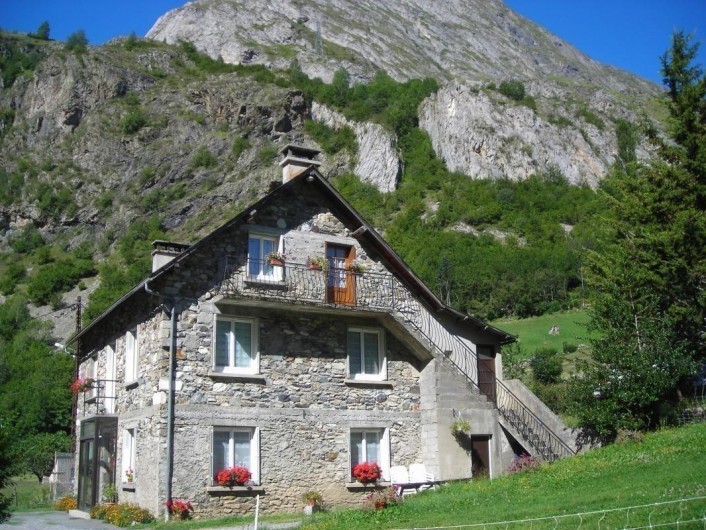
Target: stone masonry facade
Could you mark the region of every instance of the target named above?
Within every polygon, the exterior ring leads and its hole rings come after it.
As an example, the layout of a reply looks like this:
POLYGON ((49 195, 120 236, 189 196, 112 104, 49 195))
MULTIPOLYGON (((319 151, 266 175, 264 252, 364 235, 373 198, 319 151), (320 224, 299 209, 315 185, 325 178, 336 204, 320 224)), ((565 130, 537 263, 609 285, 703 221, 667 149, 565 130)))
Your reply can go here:
MULTIPOLYGON (((188 259, 148 285, 150 291, 161 294, 161 300, 177 304, 176 337, 172 336, 169 310, 158 302, 127 312, 131 317, 106 323, 103 338, 90 345, 98 363, 97 378, 106 378, 105 356, 108 346, 115 350, 115 415, 118 419, 118 440, 114 463, 117 482, 122 484, 120 502, 135 502, 158 514, 164 511, 167 451, 167 409, 169 374, 169 343, 175 338, 173 497, 191 500, 199 517, 251 512, 258 494, 263 512, 300 511, 302 493, 313 489, 322 493, 326 502, 334 505, 359 504, 362 488, 352 483, 349 458, 351 429, 384 429, 389 439, 390 466, 422 462, 442 476, 437 453, 448 444, 448 426, 456 401, 463 404, 478 397, 461 383, 441 411, 435 411, 436 396, 444 385, 438 360, 415 339, 383 312, 287 302, 275 303, 258 299, 258 285, 248 286, 249 291, 225 295, 219 288, 229 272, 225 265, 229 261, 244 270, 248 253, 248 234, 255 233, 277 237, 289 263, 305 263, 308 256, 323 255, 327 244, 354 246, 357 259, 365 264, 367 273, 387 272, 379 257, 352 235, 347 222, 326 206, 327 200, 301 179, 293 196, 281 197, 220 230, 196 246, 188 259), (224 489, 213 484, 212 445, 214 428, 243 427, 257 429, 260 481, 250 488, 224 489), (218 316, 245 318, 253 322, 259 350, 259 368, 255 374, 226 374, 214 370, 214 325, 218 316), (346 335, 350 327, 378 330, 383 337, 386 378, 380 381, 354 381, 348 374, 346 335), (135 479, 130 485, 124 482, 120 433, 131 428, 136 434, 135 479), (137 329, 138 365, 136 382, 125 381, 125 332, 133 327, 137 329)), ((480 405, 484 425, 497 424, 492 411, 480 405)), ((79 410, 79 420, 92 417, 90 406, 79 410)), ((461 451, 462 466, 470 469, 469 456, 461 451)))

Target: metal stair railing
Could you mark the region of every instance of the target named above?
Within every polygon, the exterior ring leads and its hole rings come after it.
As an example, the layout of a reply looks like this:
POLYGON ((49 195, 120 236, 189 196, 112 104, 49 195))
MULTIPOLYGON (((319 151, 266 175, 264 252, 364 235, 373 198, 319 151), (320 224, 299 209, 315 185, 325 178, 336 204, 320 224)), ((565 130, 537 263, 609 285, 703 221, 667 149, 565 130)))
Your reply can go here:
POLYGON ((394 308, 407 316, 406 321, 429 342, 432 347, 450 361, 480 393, 487 396, 493 403, 503 418, 516 429, 544 460, 553 461, 576 453, 512 392, 493 373, 494 392, 490 395, 482 390, 478 383, 478 366, 477 355, 458 337, 452 334, 426 311, 420 302, 410 296, 398 296, 394 298, 399 303, 404 301, 404 306, 394 308))
POLYGON ((503 418, 516 429, 544 460, 554 460, 576 453, 493 374, 489 382, 493 387, 491 392, 479 386, 478 362, 476 353, 459 337, 452 334, 391 274, 370 271, 360 275, 345 269, 313 269, 305 264, 287 262, 279 266, 272 266, 264 260, 257 261, 228 256, 225 263, 224 275, 218 289, 222 294, 276 300, 332 305, 359 310, 363 309, 391 311, 399 316, 428 342, 429 347, 449 360, 479 392, 491 400, 503 418), (332 298, 330 290, 339 282, 343 285, 351 286, 349 290, 332 298))

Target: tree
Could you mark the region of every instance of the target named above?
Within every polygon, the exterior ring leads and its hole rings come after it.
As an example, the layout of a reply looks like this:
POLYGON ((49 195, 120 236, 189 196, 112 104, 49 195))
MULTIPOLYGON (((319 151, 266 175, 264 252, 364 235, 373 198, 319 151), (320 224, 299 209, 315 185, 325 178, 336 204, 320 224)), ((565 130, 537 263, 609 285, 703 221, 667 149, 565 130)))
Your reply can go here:
POLYGON ((3 495, 2 491, 4 487, 8 485, 11 477, 12 469, 12 459, 10 449, 10 438, 9 431, 1 416, 0 418, 0 524, 10 516, 9 509, 11 499, 3 495))
POLYGON ((65 44, 65 49, 68 51, 73 51, 77 53, 82 53, 86 51, 88 43, 88 40, 84 30, 80 29, 70 35, 67 40, 65 44))
POLYGON ((24 438, 21 449, 22 453, 21 457, 23 462, 24 469, 36 476, 40 484, 43 477, 49 475, 53 469, 56 452, 66 452, 70 450, 71 446, 71 436, 64 432, 57 432, 53 433, 38 433, 24 438))
POLYGON ((30 35, 41 40, 49 40, 50 34, 50 26, 48 21, 43 21, 39 26, 37 30, 34 34, 30 35))
POLYGON ((580 367, 582 375, 574 380, 572 410, 584 426, 594 430, 603 437, 612 438, 620 428, 641 429, 657 426, 670 402, 676 400, 679 381, 692 371, 695 363, 704 358, 706 303, 706 185, 703 167, 694 161, 705 155, 706 130, 703 126, 706 94, 705 82, 700 68, 689 66, 697 50, 682 33, 674 34, 672 48, 663 56, 663 73, 668 87, 674 145, 662 147, 665 160, 657 160, 648 165, 628 164, 624 169, 617 166, 601 186, 609 214, 606 220, 613 239, 601 252, 589 254, 587 278, 595 291, 590 325, 603 338, 593 341, 594 362, 580 367))

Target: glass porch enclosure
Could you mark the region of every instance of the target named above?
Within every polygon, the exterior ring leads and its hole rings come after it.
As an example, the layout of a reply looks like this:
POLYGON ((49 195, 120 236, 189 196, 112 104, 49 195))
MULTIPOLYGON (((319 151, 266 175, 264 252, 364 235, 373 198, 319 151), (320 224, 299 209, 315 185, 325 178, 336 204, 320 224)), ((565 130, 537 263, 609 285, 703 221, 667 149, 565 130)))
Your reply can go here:
POLYGON ((78 508, 88 512, 93 506, 101 501, 102 492, 107 485, 115 483, 116 473, 117 418, 111 417, 98 417, 82 421, 80 431, 79 454, 78 487, 78 508))

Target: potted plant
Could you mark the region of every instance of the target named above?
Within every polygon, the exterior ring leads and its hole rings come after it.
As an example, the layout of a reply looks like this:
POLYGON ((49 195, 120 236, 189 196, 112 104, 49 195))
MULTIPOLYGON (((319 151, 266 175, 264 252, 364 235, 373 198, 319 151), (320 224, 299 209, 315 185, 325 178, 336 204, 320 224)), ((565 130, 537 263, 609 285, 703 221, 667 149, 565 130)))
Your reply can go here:
POLYGON ((374 483, 379 480, 382 474, 382 470, 377 462, 363 462, 354 466, 352 472, 353 477, 363 484, 369 484, 374 483))
POLYGON ((314 270, 328 270, 328 263, 327 259, 323 256, 319 256, 310 257, 312 256, 307 257, 307 265, 309 269, 314 270))
POLYGON ((118 492, 117 487, 113 484, 109 484, 104 487, 102 494, 102 499, 104 504, 113 504, 117 503, 118 499, 118 492))
POLYGON ((357 260, 355 260, 346 266, 347 270, 355 274, 362 274, 365 270, 366 269, 365 265, 361 262, 357 260))
POLYGON ((251 473, 247 468, 240 466, 234 466, 236 467, 227 468, 220 470, 216 475, 215 480, 218 485, 231 488, 235 486, 244 486, 251 478, 251 473))
POLYGON ((191 516, 194 511, 192 504, 189 500, 175 499, 170 500, 172 501, 167 501, 166 505, 170 518, 174 518, 182 520, 187 520, 191 518, 191 516))
POLYGON ((314 490, 311 490, 304 493, 302 497, 306 505, 304 511, 305 515, 311 515, 314 511, 318 511, 321 507, 323 501, 323 497, 319 492, 314 490))
POLYGON ((77 394, 84 391, 92 389, 95 382, 95 380, 91 378, 87 377, 78 377, 71 385, 71 389, 72 393, 77 394))
POLYGON ((130 467, 126 469, 125 474, 126 478, 126 482, 131 483, 134 481, 134 470, 130 467))
POLYGON ((283 266, 285 259, 285 255, 277 251, 272 251, 267 256, 267 261, 269 265, 274 266, 283 266))

